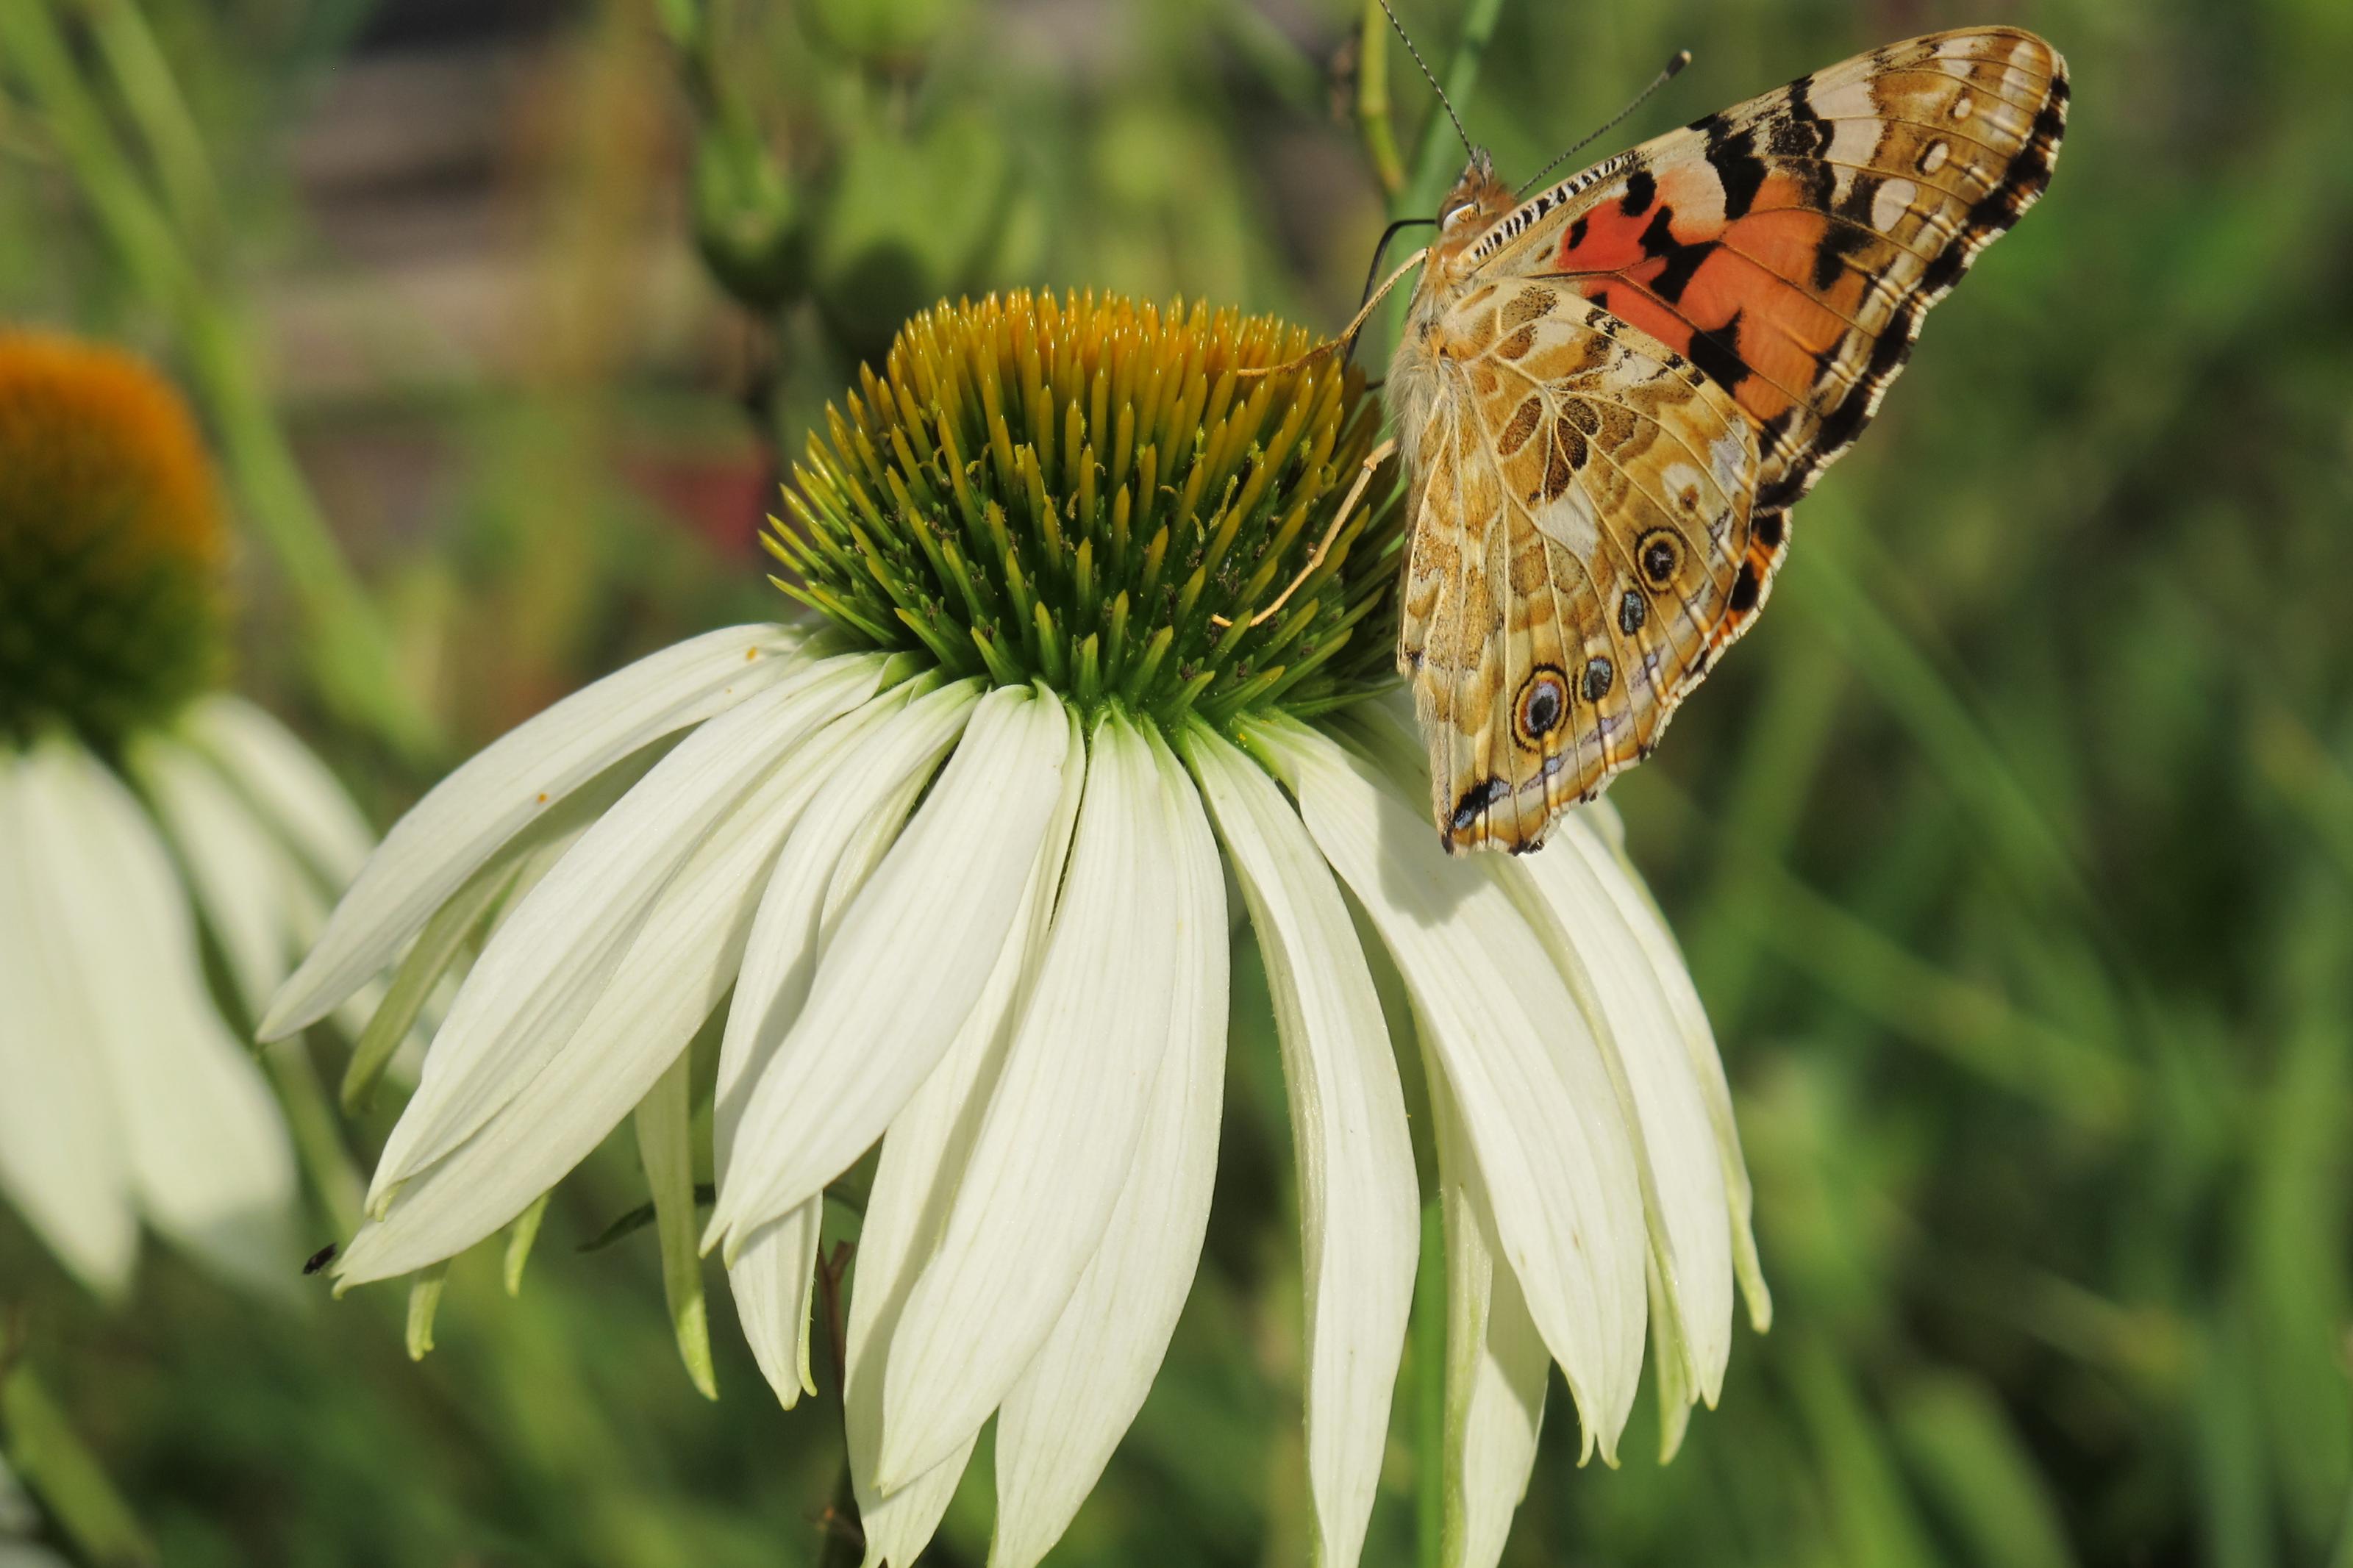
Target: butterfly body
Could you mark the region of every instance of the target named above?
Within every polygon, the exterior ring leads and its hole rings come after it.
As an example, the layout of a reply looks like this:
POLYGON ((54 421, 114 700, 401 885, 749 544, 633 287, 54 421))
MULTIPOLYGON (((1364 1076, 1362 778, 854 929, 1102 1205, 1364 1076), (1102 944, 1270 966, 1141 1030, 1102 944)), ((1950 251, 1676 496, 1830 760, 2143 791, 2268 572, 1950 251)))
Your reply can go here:
POLYGON ((1519 203, 1478 152, 1443 204, 1387 386, 1407 461, 1412 537, 1405 569, 1399 652, 1430 752, 1435 815, 1447 847, 1535 848, 1550 819, 1650 752, 1679 702, 1755 619, 1788 544, 1788 510, 1874 414, 1930 307, 2042 191, 2063 129, 2067 79, 2059 55, 2033 34, 2000 28, 1934 35, 1863 55, 1617 155, 1519 203))

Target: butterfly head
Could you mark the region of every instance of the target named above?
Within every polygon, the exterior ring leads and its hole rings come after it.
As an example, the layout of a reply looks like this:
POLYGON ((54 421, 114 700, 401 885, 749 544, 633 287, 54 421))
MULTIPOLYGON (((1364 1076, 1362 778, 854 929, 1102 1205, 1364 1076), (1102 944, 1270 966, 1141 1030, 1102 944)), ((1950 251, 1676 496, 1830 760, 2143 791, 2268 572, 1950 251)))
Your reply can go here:
POLYGON ((1516 205, 1511 188, 1496 178, 1489 153, 1482 148, 1474 150, 1460 178, 1440 205, 1436 217, 1440 234, 1434 248, 1440 267, 1462 254, 1485 230, 1516 205))

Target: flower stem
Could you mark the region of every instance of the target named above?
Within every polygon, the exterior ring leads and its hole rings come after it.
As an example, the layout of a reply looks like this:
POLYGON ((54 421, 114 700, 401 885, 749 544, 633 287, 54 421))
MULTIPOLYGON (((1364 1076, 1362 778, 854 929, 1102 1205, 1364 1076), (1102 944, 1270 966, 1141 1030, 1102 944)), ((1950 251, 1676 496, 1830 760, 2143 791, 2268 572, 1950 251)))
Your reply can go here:
POLYGON ((1406 176, 1392 122, 1388 71, 1389 26, 1379 0, 1366 0, 1359 29, 1356 110, 1361 140, 1385 198, 1394 199, 1405 185, 1406 176))
MULTIPOLYGON (((1413 165, 1413 174, 1392 202, 1392 216, 1430 216, 1459 165, 1452 123, 1441 109, 1434 109, 1425 124, 1413 165)), ((1504 7, 1504 0, 1472 0, 1453 54, 1444 76, 1444 90, 1459 113, 1467 110, 1504 7)))
POLYGON ((354 1236, 361 1224, 364 1184, 343 1141, 336 1114, 301 1036, 263 1047, 259 1054, 285 1112, 298 1156, 338 1238, 354 1236))
POLYGON ((0 1448, 9 1464, 38 1495, 55 1525, 87 1562, 138 1568, 161 1562, 158 1551, 127 1503, 29 1367, 0 1358, 0 1448))

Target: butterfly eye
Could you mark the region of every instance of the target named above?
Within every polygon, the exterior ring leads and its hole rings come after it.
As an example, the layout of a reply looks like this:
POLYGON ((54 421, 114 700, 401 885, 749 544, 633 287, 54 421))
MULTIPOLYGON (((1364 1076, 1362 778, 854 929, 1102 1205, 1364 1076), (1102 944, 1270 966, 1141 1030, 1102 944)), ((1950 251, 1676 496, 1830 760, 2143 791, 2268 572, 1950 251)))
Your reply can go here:
POLYGON ((1465 219, 1475 212, 1475 204, 1466 198, 1451 204, 1441 211, 1439 221, 1442 231, 1452 231, 1465 219))
POLYGON ((1568 690, 1561 671, 1550 665, 1537 666, 1522 686, 1515 707, 1521 741, 1531 747, 1539 746, 1544 737, 1558 727, 1566 715, 1568 690))
POLYGON ((1644 535, 1637 543, 1637 560, 1642 575, 1652 586, 1662 588, 1672 583, 1680 567, 1683 551, 1681 541, 1670 531, 1660 529, 1644 535))
POLYGON ((1621 596, 1618 620, 1622 633, 1630 637, 1640 631, 1647 620, 1648 609, 1647 602, 1637 588, 1627 587, 1621 596))

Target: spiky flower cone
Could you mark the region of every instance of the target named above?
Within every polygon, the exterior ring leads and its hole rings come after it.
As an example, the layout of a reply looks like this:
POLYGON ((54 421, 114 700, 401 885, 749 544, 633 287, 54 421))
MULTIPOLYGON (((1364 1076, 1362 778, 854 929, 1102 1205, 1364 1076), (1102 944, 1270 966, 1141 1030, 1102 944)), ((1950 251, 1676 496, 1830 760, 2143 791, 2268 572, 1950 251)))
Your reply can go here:
POLYGON ((0 740, 26 741, 43 727, 62 727, 105 750, 138 726, 163 720, 218 679, 225 660, 224 569, 228 549, 213 475, 190 416, 176 394, 138 359, 119 351, 41 333, 0 332, 0 740))
POLYGON ((798 529, 776 522, 765 542, 797 575, 783 589, 877 646, 923 650, 947 669, 1008 685, 1040 680, 1090 708, 1109 700, 1172 728, 1195 711, 1219 724, 1250 708, 1311 712, 1376 688, 1389 673, 1390 647, 1384 590, 1395 574, 1398 509, 1357 505, 1315 567, 1264 624, 1251 624, 1305 569, 1379 432, 1361 372, 1333 354, 1272 375, 1238 374, 1298 358, 1314 340, 1270 316, 1022 292, 924 311, 899 334, 881 375, 862 368, 860 386, 810 439, 788 502, 798 529))

